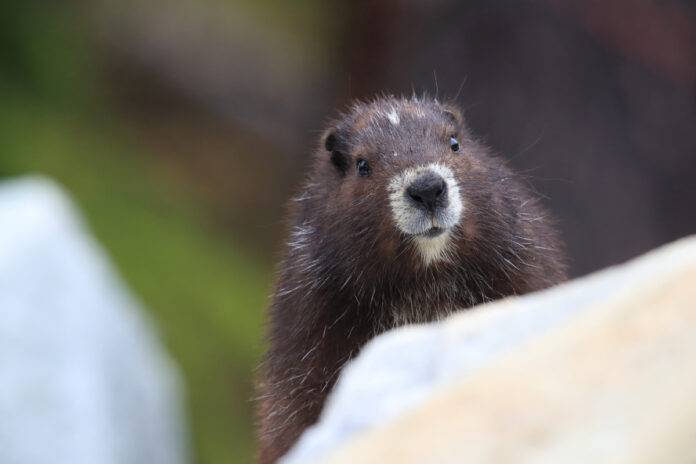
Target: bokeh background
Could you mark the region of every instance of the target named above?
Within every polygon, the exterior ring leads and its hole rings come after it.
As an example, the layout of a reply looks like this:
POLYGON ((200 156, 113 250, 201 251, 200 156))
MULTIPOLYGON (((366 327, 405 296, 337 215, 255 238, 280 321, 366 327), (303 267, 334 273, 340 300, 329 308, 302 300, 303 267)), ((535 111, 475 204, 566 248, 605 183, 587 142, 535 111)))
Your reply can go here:
POLYGON ((4 1, 0 9, 0 177, 39 172, 57 179, 75 198, 97 238, 104 244, 128 284, 149 308, 166 345, 183 371, 194 458, 201 463, 249 462, 253 455, 253 369, 262 350, 263 311, 272 288, 273 264, 282 246, 284 201, 297 189, 323 123, 354 98, 367 98, 379 92, 405 94, 426 92, 459 102, 473 131, 524 175, 559 220, 571 257, 574 277, 624 260, 696 230, 696 4, 685 0, 480 0, 382 1, 124 0, 4 1))

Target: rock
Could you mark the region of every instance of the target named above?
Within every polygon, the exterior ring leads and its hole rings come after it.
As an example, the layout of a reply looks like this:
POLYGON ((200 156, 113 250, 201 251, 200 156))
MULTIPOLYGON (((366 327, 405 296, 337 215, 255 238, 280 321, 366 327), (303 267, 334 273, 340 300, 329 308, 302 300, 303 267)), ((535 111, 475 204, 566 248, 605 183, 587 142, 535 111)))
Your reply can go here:
POLYGON ((593 463, 696 462, 696 404, 693 400, 696 383, 696 237, 671 244, 635 260, 543 292, 499 301, 453 316, 441 323, 401 328, 375 338, 343 372, 318 424, 307 431, 282 462, 288 464, 320 462, 341 463, 479 463, 593 463))
POLYGON ((182 413, 179 376, 176 369, 162 347, 140 306, 129 293, 112 268, 104 252, 88 233, 64 192, 50 181, 39 177, 0 183, 0 377, 0 462, 11 464, 69 463, 112 464, 180 464, 188 461, 187 443, 182 413))

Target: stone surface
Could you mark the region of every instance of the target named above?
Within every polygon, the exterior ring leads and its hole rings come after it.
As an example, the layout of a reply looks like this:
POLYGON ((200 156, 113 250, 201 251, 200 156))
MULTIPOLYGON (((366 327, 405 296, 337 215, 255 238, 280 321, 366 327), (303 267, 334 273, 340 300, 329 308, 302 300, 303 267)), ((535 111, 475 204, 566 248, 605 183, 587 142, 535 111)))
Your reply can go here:
POLYGON ((296 447, 282 460, 286 464, 321 462, 343 463, 474 462, 499 463, 552 462, 696 462, 696 404, 693 400, 696 382, 696 238, 679 241, 633 261, 543 292, 500 301, 454 316, 442 323, 398 329, 377 338, 346 368, 328 402, 319 424, 305 433, 296 447))
POLYGON ((104 252, 87 232, 73 206, 59 187, 42 177, 0 182, 0 462, 10 464, 64 463, 117 464, 178 464, 188 461, 178 375, 138 304, 119 280, 104 252))

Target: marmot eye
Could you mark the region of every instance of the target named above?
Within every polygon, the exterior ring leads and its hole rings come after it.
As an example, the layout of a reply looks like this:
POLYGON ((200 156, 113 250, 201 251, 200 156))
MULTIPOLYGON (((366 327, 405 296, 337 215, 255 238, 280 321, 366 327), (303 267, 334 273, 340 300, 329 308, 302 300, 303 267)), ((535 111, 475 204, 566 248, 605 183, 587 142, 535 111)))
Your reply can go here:
POLYGON ((459 144, 458 140, 453 136, 451 136, 450 141, 450 146, 452 151, 454 152, 458 152, 460 147, 459 144))
POLYGON ((370 173, 370 167, 368 161, 364 159, 358 159, 356 164, 359 177, 360 176, 368 176, 370 173))

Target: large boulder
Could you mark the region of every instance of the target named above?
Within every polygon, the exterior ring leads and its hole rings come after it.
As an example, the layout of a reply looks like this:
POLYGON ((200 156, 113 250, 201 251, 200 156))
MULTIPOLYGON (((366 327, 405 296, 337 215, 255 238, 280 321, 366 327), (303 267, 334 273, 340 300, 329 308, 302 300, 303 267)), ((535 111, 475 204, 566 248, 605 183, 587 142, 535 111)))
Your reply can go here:
POLYGON ((696 463, 696 237, 671 244, 624 265, 612 268, 543 292, 499 301, 453 316, 441 323, 402 328, 375 338, 343 372, 318 424, 305 433, 296 447, 283 459, 284 464, 321 462, 338 463, 662 463, 696 463))

